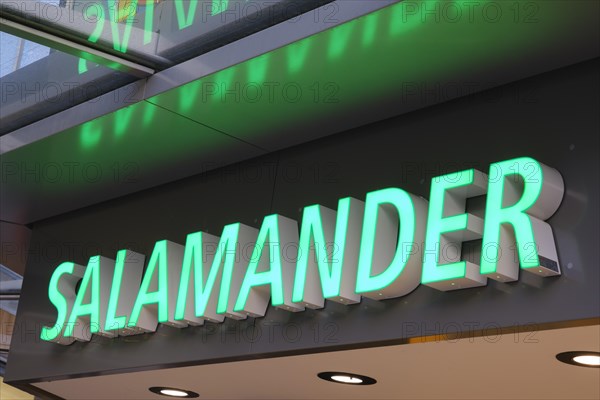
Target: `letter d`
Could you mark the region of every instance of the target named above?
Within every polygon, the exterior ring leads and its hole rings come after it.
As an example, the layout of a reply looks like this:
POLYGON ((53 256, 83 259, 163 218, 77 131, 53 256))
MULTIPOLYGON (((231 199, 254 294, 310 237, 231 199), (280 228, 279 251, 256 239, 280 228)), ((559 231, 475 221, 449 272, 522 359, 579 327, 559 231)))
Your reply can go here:
POLYGON ((414 290, 420 283, 422 264, 422 246, 424 239, 427 214, 427 201, 397 188, 388 188, 367 194, 356 284, 356 292, 366 297, 377 300, 404 296, 414 290), (419 251, 414 251, 416 245, 419 251))

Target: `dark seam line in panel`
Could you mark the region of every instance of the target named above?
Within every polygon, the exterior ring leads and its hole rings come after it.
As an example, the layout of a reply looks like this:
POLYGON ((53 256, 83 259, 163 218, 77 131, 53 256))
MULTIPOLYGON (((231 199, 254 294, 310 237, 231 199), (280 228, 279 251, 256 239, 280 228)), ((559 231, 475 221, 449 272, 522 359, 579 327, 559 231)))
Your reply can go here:
POLYGON ((151 102, 146 99, 144 101, 151 105, 155 106, 171 113, 179 116, 195 123, 211 129, 224 135, 254 147, 262 151, 269 153, 271 150, 266 149, 254 144, 220 130, 206 124, 200 122, 184 115, 178 113, 169 109, 151 102))

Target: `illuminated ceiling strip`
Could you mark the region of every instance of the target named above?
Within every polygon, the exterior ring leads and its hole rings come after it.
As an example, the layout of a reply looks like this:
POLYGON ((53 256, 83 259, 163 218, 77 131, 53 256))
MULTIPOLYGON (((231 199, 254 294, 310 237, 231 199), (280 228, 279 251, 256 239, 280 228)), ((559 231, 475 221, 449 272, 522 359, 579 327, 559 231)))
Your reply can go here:
POLYGON ((4 18, 0 18, 0 31, 2 31, 43 45, 80 58, 141 78, 145 78, 154 74, 156 72, 152 69, 112 55, 77 43, 52 34, 47 33, 4 18))

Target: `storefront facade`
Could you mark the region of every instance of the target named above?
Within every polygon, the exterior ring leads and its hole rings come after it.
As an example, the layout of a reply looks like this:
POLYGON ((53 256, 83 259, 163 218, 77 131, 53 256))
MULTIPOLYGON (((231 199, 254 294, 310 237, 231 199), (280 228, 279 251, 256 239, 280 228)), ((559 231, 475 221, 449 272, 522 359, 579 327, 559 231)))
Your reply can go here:
MULTIPOLYGON (((256 127, 282 128, 277 134, 267 128, 249 143, 231 145, 220 141, 184 141, 179 149, 164 138, 164 154, 141 138, 146 128, 154 141, 153 124, 169 135, 170 117, 159 115, 144 129, 144 108, 169 102, 169 94, 128 107, 133 116, 121 138, 109 126, 128 117, 119 111, 3 154, 3 181, 6 216, 24 215, 31 233, 5 382, 44 398, 94 399, 161 398, 149 388, 183 389, 209 398, 597 398, 599 370, 560 363, 557 354, 569 351, 598 352, 600 307, 599 282, 599 177, 598 58, 503 85, 481 84, 496 87, 448 101, 445 94, 466 82, 414 83, 414 89, 378 97, 380 102, 352 104, 353 113, 317 117, 320 127, 305 113, 296 126, 277 123, 257 123, 256 127), (233 253, 230 275, 219 268, 213 291, 204 298, 205 313, 196 312, 199 281, 190 273, 202 259, 205 286, 214 259, 233 253), (75 171, 78 186, 48 181, 50 162, 63 166, 66 159, 88 167, 75 171), (375 379, 373 385, 340 385, 318 378, 322 372, 345 372, 375 379), (29 201, 26 192, 35 186, 32 173, 40 179, 48 200, 29 201), (396 109, 417 109, 422 101, 439 104, 401 115, 387 112, 396 109), (219 242, 233 225, 241 229, 231 238, 234 248, 219 242), (193 256, 190 235, 198 232, 202 254, 193 256), (117 285, 114 272, 122 250, 123 280, 117 285), (34 160, 42 164, 35 172, 23 172, 22 164, 34 160), (330 275, 329 292, 322 267, 330 272, 339 264, 340 276, 330 275), (114 329, 105 323, 110 317, 125 317, 114 329), (387 280, 375 281, 393 266, 398 268, 387 280), (321 238, 322 260, 312 253, 321 238), (103 128, 97 142, 90 130, 103 128), (97 260, 99 274, 87 273, 97 260), (312 256, 301 262, 303 250, 312 256), (82 287, 90 296, 77 295, 82 287)), ((171 126, 173 137, 196 132, 206 140, 205 128, 178 121, 171 126)), ((232 114, 232 130, 241 125, 232 114)))

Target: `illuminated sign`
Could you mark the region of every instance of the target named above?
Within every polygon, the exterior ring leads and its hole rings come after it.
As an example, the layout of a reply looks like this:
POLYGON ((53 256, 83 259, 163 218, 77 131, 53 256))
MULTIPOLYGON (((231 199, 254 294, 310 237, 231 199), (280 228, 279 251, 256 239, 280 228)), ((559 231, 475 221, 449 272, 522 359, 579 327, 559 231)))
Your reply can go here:
POLYGON ((558 210, 564 194, 564 182, 557 171, 531 158, 519 158, 491 164, 488 175, 472 169, 433 178, 429 201, 398 188, 388 188, 368 193, 364 202, 350 197, 340 199, 336 211, 317 205, 305 206, 300 230, 296 221, 277 214, 266 216, 259 230, 239 223, 224 226, 220 237, 201 232, 188 234, 185 246, 165 240, 157 241, 144 273, 144 256, 129 250, 119 250, 115 261, 101 256, 91 257, 86 267, 67 262, 60 264, 51 277, 48 295, 58 314, 54 326, 42 328, 41 339, 62 344, 90 340, 93 334, 109 337, 123 336, 156 331, 159 323, 179 328, 201 325, 206 321, 221 323, 225 318, 240 319, 264 316, 269 304, 291 312, 322 308, 326 299, 348 305, 360 302, 362 296, 377 300, 402 297, 423 284, 442 291, 484 286, 488 278, 503 282, 517 281, 520 269, 545 277, 561 275, 552 229, 545 221, 558 210), (467 199, 486 195, 485 211, 479 215, 467 211, 467 199), (475 262, 467 260, 464 242, 482 240, 475 262))

